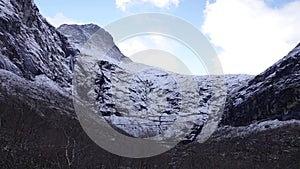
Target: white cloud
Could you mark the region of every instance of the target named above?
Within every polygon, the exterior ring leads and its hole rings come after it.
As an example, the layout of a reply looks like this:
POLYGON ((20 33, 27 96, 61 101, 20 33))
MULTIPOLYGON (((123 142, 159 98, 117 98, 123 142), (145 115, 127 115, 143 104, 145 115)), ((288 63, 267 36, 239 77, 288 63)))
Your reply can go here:
POLYGON ((141 51, 151 49, 163 49, 167 51, 174 51, 174 46, 170 45, 171 42, 170 39, 168 39, 160 35, 141 35, 143 36, 138 36, 127 39, 117 44, 117 45, 122 52, 124 54, 129 57, 134 54, 141 51))
POLYGON ((65 17, 63 13, 58 13, 53 17, 46 17, 47 21, 51 24, 56 27, 58 27, 63 24, 82 24, 84 23, 77 22, 72 19, 66 17, 66 15, 65 17))
POLYGON ((149 48, 147 43, 144 39, 136 37, 125 41, 118 44, 117 43, 118 48, 122 51, 123 54, 129 57, 137 52, 139 52, 145 50, 149 48))
POLYGON ((300 34, 299 30, 300 24, 300 1, 291 2, 279 8, 271 8, 263 0, 217 0, 213 3, 207 3, 204 23, 202 27, 202 31, 209 36, 213 44, 223 49, 219 55, 225 73, 237 73, 258 74, 284 56, 294 47, 300 42, 300 34))
POLYGON ((115 3, 117 8, 121 9, 122 11, 126 11, 126 10, 129 5, 133 5, 147 3, 151 4, 156 7, 159 8, 168 8, 173 5, 177 7, 179 5, 180 1, 181 0, 116 0, 115 3))
POLYGON ((160 35, 144 35, 142 36, 138 36, 127 39, 117 44, 122 53, 127 56, 135 62, 146 64, 152 66, 158 67, 166 70, 183 74, 192 74, 191 70, 189 69, 189 65, 181 61, 175 54, 179 54, 176 51, 176 47, 179 48, 181 47, 173 40, 160 35))
POLYGON ((126 11, 126 6, 133 1, 129 0, 116 0, 115 3, 117 8, 121 9, 122 11, 126 11))
MULTIPOLYGON (((179 72, 178 70, 186 70, 186 66, 190 70, 191 74, 198 75, 203 75, 207 74, 206 70, 202 63, 196 55, 188 48, 181 42, 161 35, 150 34, 148 35, 144 35, 132 37, 121 42, 117 42, 117 45, 123 54, 128 57, 137 62, 159 67, 169 70, 174 70, 175 72, 179 72), (162 55, 156 56, 151 56, 152 52, 146 53, 153 49, 157 51, 162 51, 162 53, 167 52, 176 57, 171 61, 170 57, 166 56, 166 58, 162 58, 158 59, 162 55), (141 54, 145 54, 145 57, 141 57, 141 54)), ((190 74, 183 71, 182 74, 190 74)))
POLYGON ((172 5, 175 5, 177 7, 179 4, 180 3, 179 0, 142 0, 143 2, 147 2, 154 5, 155 7, 162 8, 168 8, 172 5))

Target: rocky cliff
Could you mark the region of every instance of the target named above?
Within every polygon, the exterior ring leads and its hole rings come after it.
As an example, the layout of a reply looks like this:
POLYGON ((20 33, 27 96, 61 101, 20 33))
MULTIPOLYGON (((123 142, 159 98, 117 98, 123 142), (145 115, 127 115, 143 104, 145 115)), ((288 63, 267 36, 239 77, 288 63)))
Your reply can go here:
POLYGON ((66 86, 71 82, 71 72, 77 51, 71 47, 66 37, 61 35, 54 27, 47 22, 45 18, 41 16, 38 9, 32 0, 23 1, 19 0, 0 0, 0 68, 11 71, 20 76, 32 80, 37 75, 45 74, 49 78, 57 82, 61 85, 66 86))
POLYGON ((247 84, 236 90, 228 97, 223 120, 223 124, 227 124, 235 126, 246 125, 258 121, 270 120, 277 119, 281 120, 300 119, 300 63, 299 65, 300 57, 300 44, 298 44, 290 53, 265 71, 251 80, 247 84))

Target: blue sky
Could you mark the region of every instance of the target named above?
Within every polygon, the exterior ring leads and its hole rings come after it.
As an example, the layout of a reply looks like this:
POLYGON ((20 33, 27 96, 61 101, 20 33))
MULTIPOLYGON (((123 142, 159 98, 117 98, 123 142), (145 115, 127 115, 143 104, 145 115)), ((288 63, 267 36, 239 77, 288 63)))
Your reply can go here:
MULTIPOLYGON (((218 57, 222 64, 224 72, 230 74, 244 73, 245 74, 258 74, 286 55, 295 46, 300 42, 300 32, 298 31, 300 26, 300 0, 198 0, 102 0, 104 1, 96 0, 53 0, 49 1, 43 0, 35 0, 41 12, 47 19, 51 23, 56 27, 63 23, 71 24, 72 23, 82 24, 87 23, 93 23, 104 26, 125 16, 147 12, 159 12, 174 15, 187 21, 204 33, 214 47, 218 52, 218 57)), ((138 47, 144 47, 148 45, 141 38, 128 42, 135 44, 127 45, 121 45, 121 50, 126 54, 127 51, 138 50, 138 47)), ((190 57, 182 57, 185 64, 190 57)), ((186 65, 189 67, 197 67, 197 65, 186 65)), ((165 40, 156 43, 167 43, 165 40)))
POLYGON ((190 23, 199 28, 202 23, 203 19, 202 14, 206 2, 203 0, 188 0, 180 1, 179 7, 171 6, 168 8, 159 8, 150 3, 147 3, 130 7, 125 12, 117 8, 114 0, 76 0, 63 0, 65 1, 57 0, 53 0, 49 1, 43 0, 35 0, 35 2, 38 6, 41 12, 44 16, 53 18, 56 14, 61 13, 67 18, 69 18, 79 23, 94 23, 103 26, 109 24, 109 23, 128 15, 139 13, 150 12, 159 12, 164 13, 171 14, 186 20, 190 23))
MULTIPOLYGON (((170 14, 174 15, 183 19, 187 21, 197 27, 200 27, 203 22, 203 11, 205 8, 206 0, 181 0, 179 6, 172 6, 168 8, 159 8, 150 3, 146 3, 142 5, 138 5, 131 7, 125 12, 117 8, 115 0, 84 0, 86 1, 78 0, 53 0, 49 1, 43 0, 35 0, 35 2, 38 6, 41 12, 44 16, 51 17, 55 17, 55 15, 59 13, 63 13, 66 18, 69 18, 79 23, 94 23, 103 26, 108 24, 113 21, 121 18, 125 16, 137 13, 150 12, 158 12, 170 14)), ((271 7, 277 8, 295 0, 265 0, 266 3, 271 7)), ((211 4, 217 0, 210 0, 211 4)))

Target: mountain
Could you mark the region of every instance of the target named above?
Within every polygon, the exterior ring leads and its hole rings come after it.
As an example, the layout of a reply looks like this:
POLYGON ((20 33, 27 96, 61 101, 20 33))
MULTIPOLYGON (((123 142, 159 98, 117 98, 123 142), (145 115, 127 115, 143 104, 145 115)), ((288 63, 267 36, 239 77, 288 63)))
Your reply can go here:
POLYGON ((56 30, 43 18, 32 0, 0 0, 0 147, 0 168, 138 168, 299 168, 300 148, 300 121, 288 119, 299 119, 299 94, 298 90, 299 74, 299 45, 284 58, 261 74, 256 77, 245 75, 205 76, 184 76, 149 66, 135 63, 121 53, 109 33, 96 25, 63 25, 56 30), (94 101, 95 111, 101 114, 96 114, 94 121, 103 117, 114 128, 121 133, 133 137, 143 137, 154 136, 167 130, 176 119, 182 119, 170 132, 179 134, 181 143, 171 150, 158 156, 145 159, 135 159, 120 157, 104 150, 91 140, 79 122, 80 118, 76 113, 76 106, 90 106, 94 101), (210 118, 224 100, 225 110, 221 125, 205 143, 198 143, 202 139, 203 123, 209 120, 217 122, 221 117, 210 118), (73 100, 72 92, 78 97, 79 103, 73 100), (131 72, 133 67, 139 72, 131 72), (94 48, 98 52, 90 52, 94 48))
POLYGON ((120 51, 114 44, 110 35, 100 27, 92 24, 86 25, 63 25, 58 28, 59 31, 69 37, 72 44, 78 48, 81 52, 81 57, 77 61, 78 68, 75 72, 75 79, 74 90, 80 92, 79 98, 85 98, 80 101, 86 104, 91 104, 91 100, 96 100, 97 106, 95 112, 99 111, 112 126, 119 131, 133 137, 152 137, 161 134, 165 140, 167 136, 171 136, 176 135, 180 141, 195 141, 202 130, 204 123, 216 123, 220 120, 219 107, 222 109, 227 93, 247 82, 253 76, 241 75, 211 76, 186 76, 177 74, 130 61, 126 56, 120 55, 120 51), (99 55, 108 51, 110 46, 115 52, 108 52, 108 56, 100 57, 99 55), (92 49, 100 52, 90 56, 87 51, 92 49), (180 124, 171 130, 170 129, 179 118, 180 124), (92 82, 85 79, 92 79, 97 83, 90 85, 92 82), (91 98, 87 97, 93 93, 91 98), (97 75, 96 79, 91 78, 97 75))

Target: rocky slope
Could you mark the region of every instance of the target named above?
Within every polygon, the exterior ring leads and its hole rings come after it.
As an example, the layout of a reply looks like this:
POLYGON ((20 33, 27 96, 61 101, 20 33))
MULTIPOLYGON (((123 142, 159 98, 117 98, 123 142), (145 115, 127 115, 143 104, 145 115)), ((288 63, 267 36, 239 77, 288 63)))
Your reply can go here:
MULTIPOLYGON (((197 77, 183 76, 146 66, 133 63, 119 51, 114 44, 110 35, 102 29, 94 25, 62 25, 57 32, 39 13, 32 0, 0 0, 0 117, 0 168, 137 168, 295 168, 299 168, 300 148, 299 121, 281 121, 275 120, 258 123, 253 121, 263 121, 277 118, 281 120, 286 120, 292 118, 299 119, 299 92, 298 88, 299 76, 299 45, 287 56, 263 73, 255 77, 243 75, 230 75, 223 77, 218 76, 214 77, 203 76, 197 77), (102 115, 115 128, 125 134, 135 137, 146 137, 155 135, 169 128, 174 118, 183 119, 178 127, 171 131, 180 134, 180 140, 192 141, 201 138, 202 125, 218 106, 218 100, 228 96, 223 123, 235 126, 247 125, 243 127, 221 126, 208 141, 202 144, 195 142, 186 145, 180 144, 170 151, 155 157, 144 159, 135 159, 123 158, 104 151, 91 140, 82 129, 73 107, 70 91, 72 70, 78 70, 73 66, 76 55, 84 71, 79 71, 75 79, 75 88, 83 92, 78 95, 90 98, 96 103, 100 119, 102 115), (99 44, 96 49, 103 57, 88 52, 95 48, 94 44, 99 44), (128 64, 137 68, 141 73, 134 73, 129 69, 128 64), (91 59, 86 62, 80 62, 81 56, 91 59), (162 97, 158 97, 155 93, 161 93, 162 97), (154 115, 150 117, 142 117, 148 114, 154 115), (91 79, 87 78, 90 74, 94 75, 91 79), (157 109, 156 103, 162 108, 157 109), (154 110, 164 110, 159 113, 154 110), (285 109, 282 113, 282 104, 285 109), (121 108, 128 109, 123 112, 121 108), (94 37, 93 32, 98 32, 94 37), (211 83, 217 81, 222 83, 211 83)), ((89 100, 83 99, 83 105, 90 104, 89 100)))
POLYGON ((68 86, 71 80, 71 72, 74 62, 74 58, 77 52, 77 51, 70 46, 67 38, 63 36, 51 25, 47 22, 45 18, 41 16, 36 6, 33 2, 33 0, 24 1, 18 0, 0 0, 0 68, 11 71, 20 76, 32 80, 37 75, 44 74, 49 78, 64 86, 68 86))
POLYGON ((295 119, 300 119, 300 63, 299 65, 300 57, 300 44, 298 44, 290 53, 265 71, 251 80, 247 84, 236 90, 228 97, 228 99, 223 120, 223 124, 227 124, 236 126, 247 125, 255 121, 260 121, 276 119, 282 120, 295 119))

